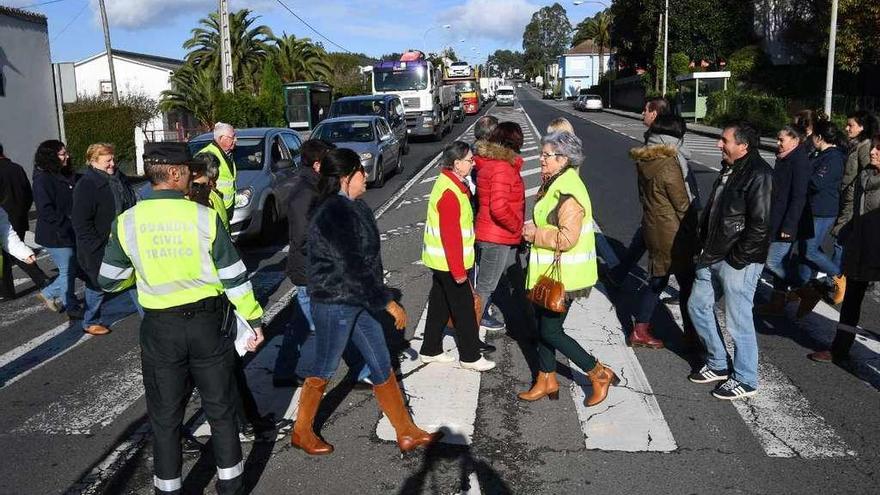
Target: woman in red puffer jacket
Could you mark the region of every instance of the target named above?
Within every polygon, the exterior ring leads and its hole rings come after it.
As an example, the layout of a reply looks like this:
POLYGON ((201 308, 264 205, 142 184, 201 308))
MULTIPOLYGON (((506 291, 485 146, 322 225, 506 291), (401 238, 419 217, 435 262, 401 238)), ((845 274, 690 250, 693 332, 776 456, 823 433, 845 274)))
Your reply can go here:
MULTIPOLYGON (((479 256, 478 269, 475 289, 482 302, 481 313, 488 306, 490 297, 504 272, 515 263, 517 249, 521 241, 525 214, 524 184, 520 172, 524 162, 519 153, 523 143, 523 132, 518 124, 511 122, 501 122, 490 134, 487 139, 477 142, 475 155, 477 210, 475 222, 475 232, 479 256)), ((487 330, 500 330, 505 326, 484 314, 480 326, 487 330)))

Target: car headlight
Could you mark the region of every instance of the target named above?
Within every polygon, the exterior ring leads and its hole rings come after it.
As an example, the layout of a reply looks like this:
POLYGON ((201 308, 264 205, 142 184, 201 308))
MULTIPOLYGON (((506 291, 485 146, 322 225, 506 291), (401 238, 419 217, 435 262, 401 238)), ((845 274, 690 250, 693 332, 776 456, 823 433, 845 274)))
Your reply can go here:
POLYGON ((249 187, 247 188, 238 190, 235 195, 235 200, 234 204, 235 208, 241 208, 245 207, 249 205, 252 199, 253 195, 253 189, 249 187))
POLYGON ((373 154, 369 152, 364 152, 359 154, 361 161, 368 161, 373 159, 373 154))

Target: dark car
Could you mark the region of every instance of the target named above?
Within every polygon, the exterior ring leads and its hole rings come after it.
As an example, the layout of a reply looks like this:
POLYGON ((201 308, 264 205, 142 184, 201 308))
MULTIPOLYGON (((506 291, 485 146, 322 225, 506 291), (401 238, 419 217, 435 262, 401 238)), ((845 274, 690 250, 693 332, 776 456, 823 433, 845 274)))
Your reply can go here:
POLYGON ((407 127, 405 119, 404 107, 399 96, 388 94, 362 95, 339 98, 332 105, 330 111, 330 118, 349 116, 367 116, 371 115, 384 117, 394 135, 401 144, 402 153, 407 154, 409 150, 407 127))
POLYGON ((402 142, 393 134, 384 118, 380 116, 347 116, 327 119, 317 126, 310 137, 317 139, 321 139, 334 144, 338 147, 351 149, 359 154, 362 163, 365 169, 368 183, 374 187, 382 187, 389 172, 396 172, 402 170, 402 142))

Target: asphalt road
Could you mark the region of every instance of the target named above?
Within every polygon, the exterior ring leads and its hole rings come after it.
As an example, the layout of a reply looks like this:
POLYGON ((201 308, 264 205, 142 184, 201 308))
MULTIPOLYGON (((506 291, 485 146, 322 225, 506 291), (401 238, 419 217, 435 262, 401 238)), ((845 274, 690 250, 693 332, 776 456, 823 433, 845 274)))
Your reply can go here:
MULTIPOLYGON (((355 390, 338 375, 322 404, 317 423, 321 435, 337 447, 332 456, 310 457, 290 447, 288 441, 245 443, 247 486, 255 493, 457 493, 516 494, 645 493, 874 493, 877 483, 880 346, 874 341, 856 344, 857 367, 850 371, 808 362, 804 354, 830 342, 836 312, 825 304, 797 325, 786 319, 758 320, 762 389, 755 399, 733 405, 710 397, 710 387, 694 385, 684 379, 697 359, 680 351, 679 309, 673 305, 657 322, 669 350, 628 349, 622 342, 638 281, 636 272, 622 292, 609 292, 601 286, 568 317, 567 332, 625 377, 601 407, 583 409, 583 372, 560 357, 560 400, 520 403, 514 394, 529 387, 535 358, 522 335, 529 330, 520 305, 503 295, 497 302, 509 329, 484 337, 499 348, 492 356, 500 366, 482 376, 451 365, 417 365, 410 350, 399 355, 402 380, 417 422, 429 429, 444 428, 450 441, 421 452, 401 456, 389 436, 370 390, 355 390)), ((9 453, 0 470, 0 493, 151 493, 150 444, 143 423, 135 317, 120 322, 110 336, 84 340, 79 329, 65 329, 62 319, 39 309, 31 297, 2 305, 0 360, 0 448, 9 453), (53 338, 40 341, 53 328, 61 328, 53 338)), ((439 151, 440 143, 415 143, 404 173, 390 178, 384 189, 368 191, 365 200, 377 211, 388 283, 401 289, 411 322, 404 336, 417 349, 431 276, 419 262, 426 201, 436 169, 423 169, 439 151)), ((641 219, 633 165, 627 154, 638 140, 613 130, 633 126, 604 114, 571 116, 588 158, 580 170, 591 196, 596 223, 619 255, 641 219)), ((269 315, 268 344, 247 364, 248 379, 264 414, 293 417, 296 391, 271 387, 271 371, 283 331, 300 323, 288 281, 284 278, 284 245, 246 247, 244 258, 269 315)), ((539 101, 534 91, 519 88, 517 108, 490 108, 500 119, 516 121, 527 131, 523 174, 530 206, 540 180, 536 172, 539 134, 552 118, 565 114, 559 104, 539 101)), ((209 454, 184 459, 185 487, 188 493, 213 492, 214 468, 209 454)), ((717 172, 703 165, 694 165, 704 198, 717 172)), ((197 432, 199 427, 195 400, 187 415, 197 432)), ((443 141, 447 142, 465 131, 473 117, 443 141)), ((865 327, 879 328, 868 308, 865 327)), ((454 341, 448 336, 445 345, 454 353, 454 341)))

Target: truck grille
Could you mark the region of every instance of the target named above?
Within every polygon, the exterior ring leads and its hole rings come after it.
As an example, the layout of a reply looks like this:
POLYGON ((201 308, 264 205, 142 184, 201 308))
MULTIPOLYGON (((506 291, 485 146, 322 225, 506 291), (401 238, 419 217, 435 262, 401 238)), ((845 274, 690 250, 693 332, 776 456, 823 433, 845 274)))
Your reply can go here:
POLYGON ((406 113, 405 118, 406 124, 408 128, 413 128, 417 126, 418 122, 419 112, 413 113, 406 113))
POLYGON ((413 107, 418 108, 420 104, 420 101, 418 97, 408 97, 410 98, 405 98, 403 99, 403 103, 405 108, 411 108, 413 107))

